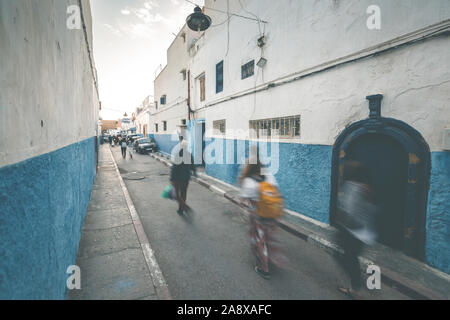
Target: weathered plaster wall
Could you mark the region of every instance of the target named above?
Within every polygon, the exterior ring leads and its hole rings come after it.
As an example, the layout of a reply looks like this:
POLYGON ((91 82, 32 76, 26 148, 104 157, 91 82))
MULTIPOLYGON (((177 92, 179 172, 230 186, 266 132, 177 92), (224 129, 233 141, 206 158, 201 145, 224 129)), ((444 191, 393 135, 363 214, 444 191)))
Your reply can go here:
MULTIPOLYGON (((302 115, 301 137, 288 142, 308 144, 333 145, 337 137, 349 124, 367 118, 369 113, 368 102, 364 99, 368 94, 383 93, 382 116, 395 118, 408 123, 422 134, 433 151, 442 151, 443 129, 450 124, 450 97, 447 93, 450 89, 450 65, 449 36, 444 36, 394 50, 380 55, 344 65, 306 78, 254 94, 221 103, 206 109, 207 128, 210 132, 214 120, 226 119, 227 137, 232 136, 238 129, 249 129, 249 120, 296 115, 302 115)), ((235 82, 241 81, 235 78, 235 82)))
MULTIPOLYGON (((2 64, 0 70, 0 136, 0 167, 53 151, 65 146, 82 141, 97 134, 98 103, 84 37, 83 30, 69 30, 66 26, 68 5, 78 4, 77 0, 61 0, 57 1, 43 0, 0 1, 0 60, 2 64)), ((83 0, 88 36, 92 43, 89 0, 83 0)))
MULTIPOLYGON (((98 98, 83 30, 70 30, 66 28, 67 6, 79 3, 74 0, 15 0, 11 1, 0 1, 0 74, 0 165, 0 299, 64 299, 66 294, 67 268, 75 263, 84 218, 89 202, 90 194, 96 170, 95 157, 95 145, 98 127, 98 98)), ((90 6, 88 0, 82 0, 89 42, 92 46, 90 6)))

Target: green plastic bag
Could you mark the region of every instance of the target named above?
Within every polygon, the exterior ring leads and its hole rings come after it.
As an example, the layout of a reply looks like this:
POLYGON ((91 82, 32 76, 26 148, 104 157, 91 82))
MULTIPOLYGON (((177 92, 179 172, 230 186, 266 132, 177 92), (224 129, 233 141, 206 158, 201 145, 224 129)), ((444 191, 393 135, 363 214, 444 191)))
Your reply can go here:
POLYGON ((166 199, 173 200, 176 198, 175 195, 175 191, 172 185, 168 185, 164 190, 162 194, 162 198, 166 199))

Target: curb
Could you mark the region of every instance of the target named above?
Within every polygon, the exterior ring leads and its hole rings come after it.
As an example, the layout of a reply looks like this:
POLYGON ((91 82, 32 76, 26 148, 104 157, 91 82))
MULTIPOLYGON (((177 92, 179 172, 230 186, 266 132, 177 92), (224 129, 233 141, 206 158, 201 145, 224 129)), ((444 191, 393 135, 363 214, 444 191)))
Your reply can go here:
MULTIPOLYGON (((396 290, 414 299, 425 300, 447 300, 447 299, 429 289, 411 281, 400 274, 389 269, 364 257, 359 257, 361 268, 364 274, 368 266, 373 265, 378 265, 383 271, 381 277, 381 281, 391 286, 395 286, 396 290)), ((293 235, 324 250, 333 255, 342 255, 344 252, 339 246, 305 229, 285 221, 279 220, 278 224, 280 228, 293 235)), ((220 195, 235 204, 241 208, 245 209, 237 199, 223 190, 212 184, 198 177, 193 177, 192 180, 211 191, 220 195)), ((173 165, 167 160, 150 153, 151 157, 169 167, 173 165)), ((243 211, 248 215, 246 210, 243 211)))
POLYGON ((149 241, 129 193, 121 175, 111 149, 109 148, 116 172, 119 178, 120 185, 124 194, 126 201, 140 245, 153 283, 158 300, 172 300, 169 290, 164 277, 157 262, 149 241))

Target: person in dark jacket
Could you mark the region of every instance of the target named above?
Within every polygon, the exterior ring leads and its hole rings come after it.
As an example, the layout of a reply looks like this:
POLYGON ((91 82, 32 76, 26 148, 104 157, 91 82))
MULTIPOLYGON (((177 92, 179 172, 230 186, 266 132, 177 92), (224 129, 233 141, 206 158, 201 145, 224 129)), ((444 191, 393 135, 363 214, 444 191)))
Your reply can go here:
POLYGON ((175 149, 175 155, 179 155, 172 160, 173 164, 170 175, 170 180, 176 192, 177 200, 179 207, 177 212, 179 215, 183 215, 183 213, 187 213, 193 210, 186 204, 187 198, 187 192, 189 184, 192 174, 196 175, 196 169, 191 155, 187 149, 187 145, 184 140, 183 136, 180 136, 180 147, 178 152, 178 148, 175 149))

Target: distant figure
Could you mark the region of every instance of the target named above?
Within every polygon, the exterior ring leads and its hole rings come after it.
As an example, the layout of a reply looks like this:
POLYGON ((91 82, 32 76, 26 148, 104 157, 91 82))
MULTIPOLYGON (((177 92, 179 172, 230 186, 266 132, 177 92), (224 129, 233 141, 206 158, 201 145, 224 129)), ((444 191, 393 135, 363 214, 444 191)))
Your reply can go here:
POLYGON ((130 158, 133 159, 133 140, 130 138, 128 141, 128 147, 130 158))
POLYGON ((263 175, 261 171, 262 166, 258 159, 256 164, 249 164, 243 169, 241 180, 241 196, 243 203, 250 211, 250 231, 252 251, 256 258, 256 262, 255 271, 261 276, 266 279, 270 279, 269 262, 279 267, 285 267, 285 258, 275 239, 274 234, 278 228, 277 219, 283 215, 283 201, 278 189, 278 183, 272 175, 263 175))
MULTIPOLYGON (((179 207, 177 212, 179 215, 183 215, 183 213, 189 213, 193 210, 186 204, 187 198, 187 192, 192 173, 196 177, 196 169, 191 155, 187 150, 187 145, 182 135, 181 134, 179 138, 180 142, 180 149, 178 153, 178 157, 173 157, 172 161, 173 165, 171 169, 170 180, 176 192, 177 200, 179 207)), ((174 149, 176 153, 179 149, 174 149)))
POLYGON ((113 142, 113 137, 111 136, 109 136, 109 143, 111 147, 113 142))
POLYGON ((127 144, 125 139, 121 140, 120 139, 121 143, 120 141, 121 148, 123 159, 126 159, 127 149, 127 144))
POLYGON ((358 257, 362 251, 364 244, 371 245, 375 243, 377 237, 376 226, 376 217, 378 209, 375 203, 375 197, 370 181, 369 169, 360 162, 350 161, 345 162, 343 171, 344 177, 337 203, 337 210, 336 223, 339 231, 338 238, 338 245, 343 248, 345 252, 343 256, 338 259, 344 269, 349 274, 351 281, 351 286, 348 288, 339 288, 340 291, 352 297, 357 297, 362 286, 362 279, 358 257))

